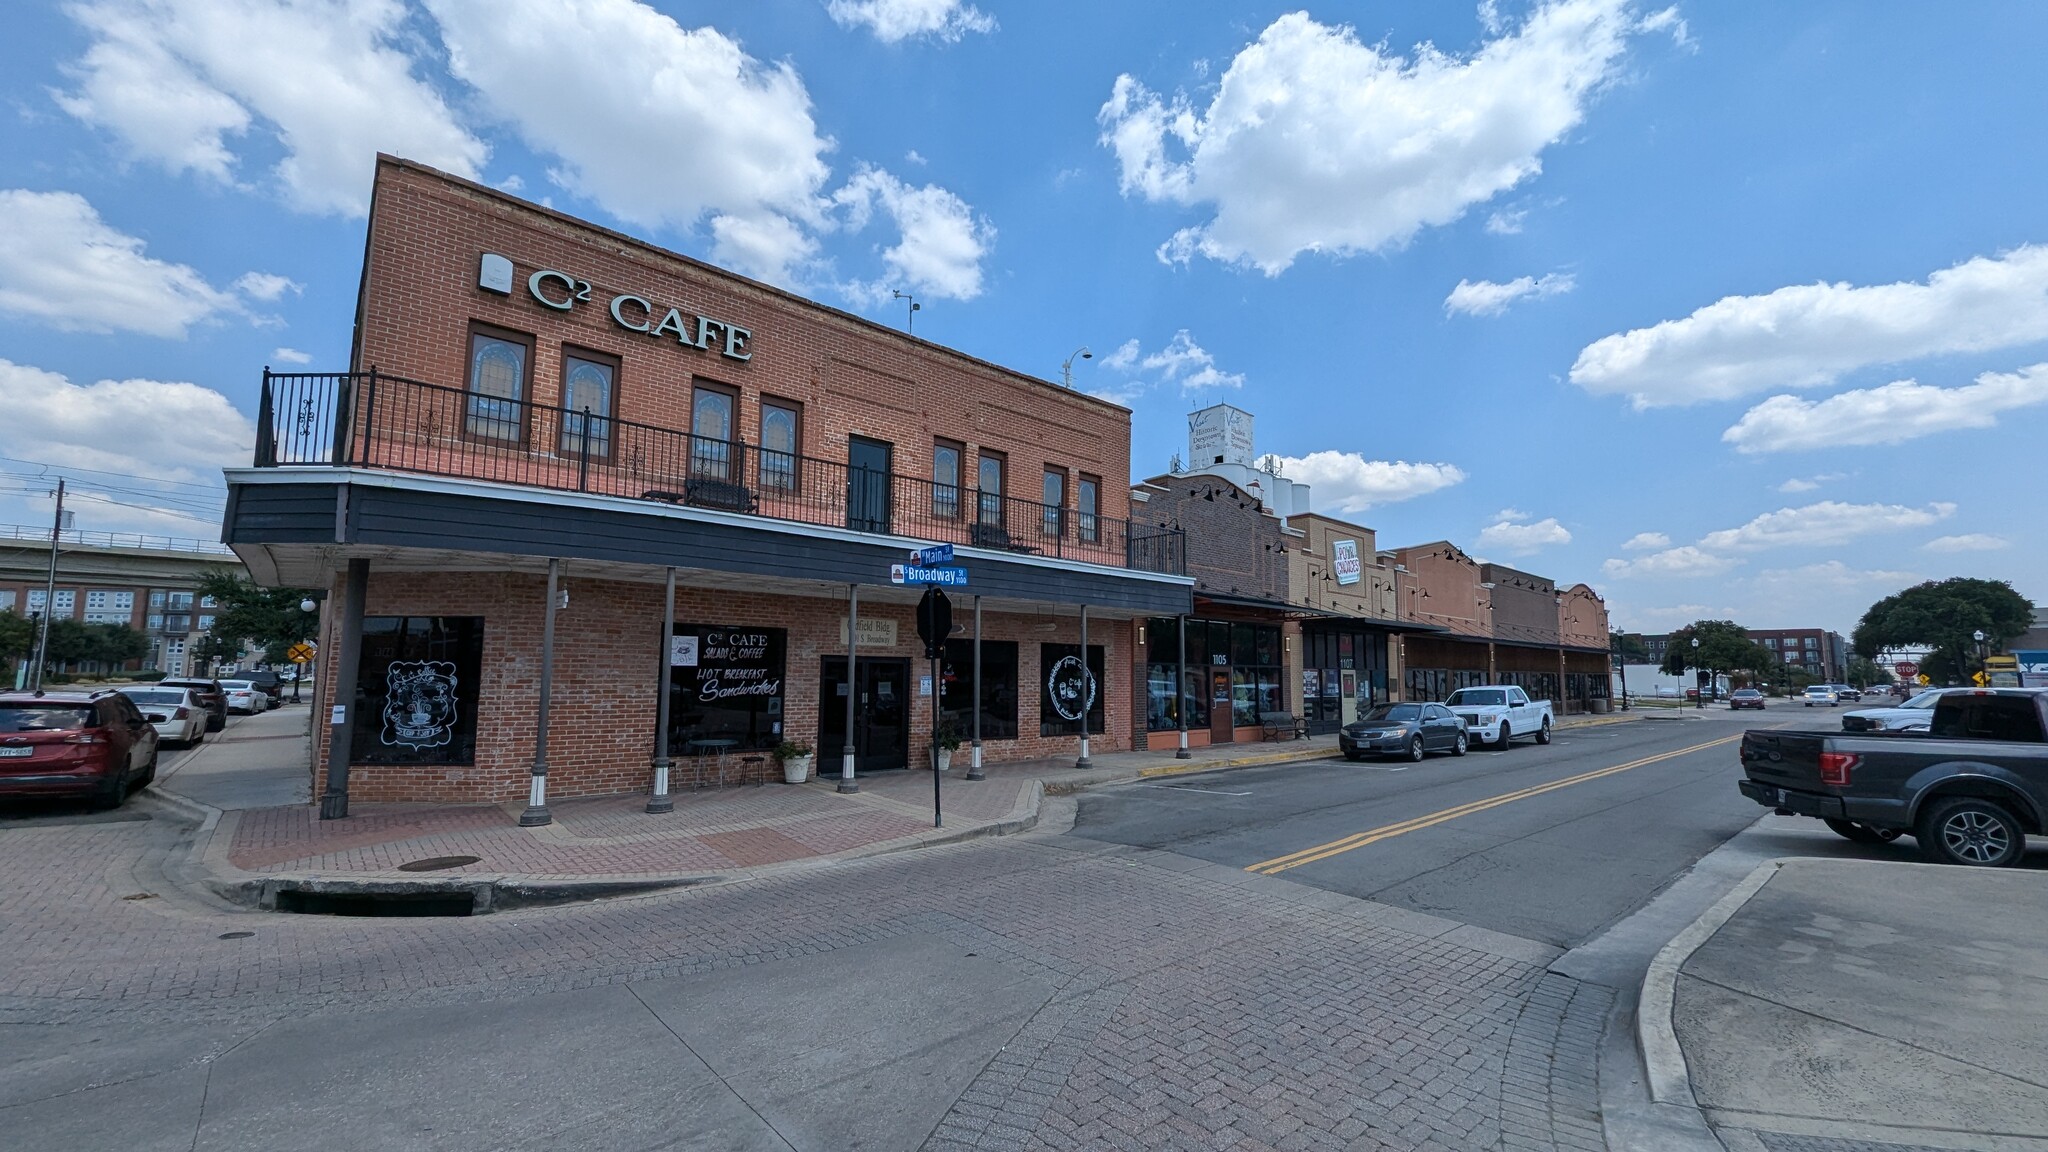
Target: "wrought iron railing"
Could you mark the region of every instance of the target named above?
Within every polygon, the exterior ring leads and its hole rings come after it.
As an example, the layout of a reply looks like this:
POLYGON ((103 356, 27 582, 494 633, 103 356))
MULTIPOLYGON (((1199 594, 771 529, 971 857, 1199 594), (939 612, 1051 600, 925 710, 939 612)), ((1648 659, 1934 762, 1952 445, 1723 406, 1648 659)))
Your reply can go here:
POLYGON ((903 475, 620 419, 586 409, 572 410, 430 384, 382 373, 266 373, 259 404, 255 466, 310 465, 353 466, 465 478, 640 499, 897 536, 1180 575, 1185 573, 1185 538, 1179 529, 1147 528, 1126 520, 903 475))

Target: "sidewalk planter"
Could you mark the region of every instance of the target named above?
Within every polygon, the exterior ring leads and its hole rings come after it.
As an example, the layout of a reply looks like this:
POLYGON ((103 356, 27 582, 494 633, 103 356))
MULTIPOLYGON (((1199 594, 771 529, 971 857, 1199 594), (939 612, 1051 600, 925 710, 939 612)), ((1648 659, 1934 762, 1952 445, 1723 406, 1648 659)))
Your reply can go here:
POLYGON ((806 755, 782 760, 785 782, 789 784, 800 784, 808 781, 814 757, 806 755))
POLYGON ((936 758, 938 771, 944 772, 949 770, 953 750, 942 747, 937 750, 936 758))

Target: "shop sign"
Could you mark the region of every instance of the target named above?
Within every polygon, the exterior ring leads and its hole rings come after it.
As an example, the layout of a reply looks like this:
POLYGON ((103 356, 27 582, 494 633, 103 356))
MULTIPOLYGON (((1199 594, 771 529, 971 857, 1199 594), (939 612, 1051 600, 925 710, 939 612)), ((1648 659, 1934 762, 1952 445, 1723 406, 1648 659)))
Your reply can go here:
POLYGON ((1338 585, 1351 585, 1359 582, 1362 575, 1362 564, 1360 559, 1356 539, 1338 539, 1332 541, 1332 554, 1336 578, 1338 585))
POLYGON ((740 697, 782 697, 783 658, 781 630, 729 630, 714 628, 675 638, 696 640, 694 663, 682 666, 696 668, 695 699, 702 705, 740 697))
POLYGON ((1079 735, 1084 731, 1099 733, 1105 730, 1104 700, 1098 689, 1104 673, 1104 648, 1092 644, 1086 649, 1084 666, 1082 649, 1076 644, 1042 644, 1040 648, 1040 736, 1079 735))
POLYGON ((1054 662, 1048 672, 1046 686, 1049 701, 1055 714, 1064 720, 1078 722, 1094 707, 1096 693, 1096 684, 1093 676, 1089 675, 1079 655, 1067 655, 1054 662))
MULTIPOLYGON (((673 337, 679 344, 705 351, 715 351, 726 358, 744 362, 752 359, 750 329, 673 306, 663 306, 631 292, 612 295, 607 310, 617 327, 653 337, 673 337)), ((539 269, 526 278, 527 291, 541 306, 568 313, 593 300, 592 283, 556 269, 539 269)), ((483 253, 480 265, 478 286, 503 295, 511 295, 513 278, 511 260, 494 253, 483 253)))
MULTIPOLYGON (((859 621, 858 643, 860 648, 895 648, 898 643, 898 623, 893 619, 864 618, 859 621)), ((848 620, 843 615, 840 619, 840 645, 845 646, 848 641, 848 620)))
POLYGON ((896 584, 923 585, 949 587, 963 587, 968 585, 968 571, 963 567, 923 567, 915 565, 891 564, 891 583, 896 584))

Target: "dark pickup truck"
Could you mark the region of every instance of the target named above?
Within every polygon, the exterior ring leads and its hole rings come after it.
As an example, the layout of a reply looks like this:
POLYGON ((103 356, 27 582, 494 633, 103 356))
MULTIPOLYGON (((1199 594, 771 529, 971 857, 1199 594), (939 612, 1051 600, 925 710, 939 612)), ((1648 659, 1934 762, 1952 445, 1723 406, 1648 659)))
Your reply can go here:
POLYGON ((1928 732, 1843 732, 1752 730, 1744 735, 1740 758, 1747 778, 1738 785, 1744 795, 1779 813, 1818 817, 1837 833, 1859 842, 1884 842, 1912 833, 1923 855, 1933 862, 2008 867, 2023 859, 2026 834, 2043 834, 2048 813, 2048 688, 1953 691, 1938 700, 1928 732))

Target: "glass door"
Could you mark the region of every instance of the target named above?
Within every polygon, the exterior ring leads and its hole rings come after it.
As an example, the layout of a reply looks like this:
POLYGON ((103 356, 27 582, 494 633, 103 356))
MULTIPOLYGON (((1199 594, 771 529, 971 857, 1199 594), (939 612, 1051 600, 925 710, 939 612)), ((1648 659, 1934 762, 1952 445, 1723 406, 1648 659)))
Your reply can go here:
POLYGON ((892 447, 886 443, 859 437, 850 437, 848 454, 847 527, 858 531, 886 533, 890 530, 892 447))

